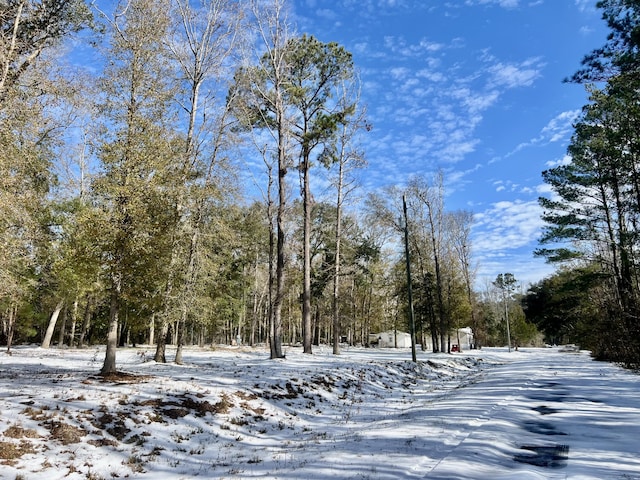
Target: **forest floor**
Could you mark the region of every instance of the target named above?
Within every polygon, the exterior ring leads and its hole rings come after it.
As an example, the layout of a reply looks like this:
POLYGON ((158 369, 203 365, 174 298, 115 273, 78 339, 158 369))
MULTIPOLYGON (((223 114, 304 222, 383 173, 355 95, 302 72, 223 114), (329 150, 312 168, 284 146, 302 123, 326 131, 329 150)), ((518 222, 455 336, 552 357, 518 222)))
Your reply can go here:
POLYGON ((285 359, 269 360, 266 349, 242 347, 186 348, 183 365, 154 363, 152 346, 117 350, 118 374, 104 378, 99 375, 105 348, 71 349, 16 347, 11 355, 0 353, 0 479, 18 480, 73 479, 105 480, 114 478, 171 480, 197 478, 234 479, 389 479, 412 478, 463 479, 544 479, 555 478, 640 480, 640 376, 615 365, 593 361, 587 352, 554 348, 511 351, 490 348, 454 354, 418 353, 418 363, 412 363, 409 349, 344 348, 340 356, 332 355, 329 347, 317 347, 313 355, 303 355, 300 348, 287 348, 285 359))

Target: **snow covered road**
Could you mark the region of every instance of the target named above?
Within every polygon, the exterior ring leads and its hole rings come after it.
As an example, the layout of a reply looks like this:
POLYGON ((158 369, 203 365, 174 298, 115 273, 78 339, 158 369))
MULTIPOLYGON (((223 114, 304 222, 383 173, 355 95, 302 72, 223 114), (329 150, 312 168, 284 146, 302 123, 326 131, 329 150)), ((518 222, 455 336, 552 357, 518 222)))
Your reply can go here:
POLYGON ((313 355, 305 355, 295 348, 288 348, 286 360, 270 361, 264 349, 218 347, 186 350, 184 366, 150 362, 152 346, 118 350, 118 364, 124 375, 106 379, 96 376, 104 349, 65 350, 25 347, 0 357, 0 480, 104 480, 110 478, 184 480, 193 478, 228 479, 319 480, 329 478, 369 480, 418 479, 601 479, 640 480, 640 376, 613 365, 593 361, 586 352, 563 352, 558 349, 523 349, 507 353, 506 349, 487 349, 450 355, 419 352, 418 364, 412 363, 407 349, 345 349, 338 357, 321 348, 313 355))
POLYGON ((584 353, 566 353, 555 350, 525 350, 511 353, 511 361, 485 371, 474 384, 460 390, 450 398, 431 405, 429 415, 446 419, 455 439, 451 449, 425 476, 431 479, 477 479, 482 478, 505 479, 524 479, 533 478, 640 479, 640 405, 638 376, 612 365, 593 361, 584 353))

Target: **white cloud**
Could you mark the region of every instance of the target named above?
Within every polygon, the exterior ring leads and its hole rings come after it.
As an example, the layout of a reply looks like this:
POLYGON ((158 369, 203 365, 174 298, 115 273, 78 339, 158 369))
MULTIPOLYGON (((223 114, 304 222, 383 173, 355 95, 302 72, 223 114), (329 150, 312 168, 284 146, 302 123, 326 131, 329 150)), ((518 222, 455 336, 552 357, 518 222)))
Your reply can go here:
POLYGON ((553 189, 552 188, 549 184, 544 183, 536 186, 536 193, 537 193, 541 196, 545 196, 551 193, 553 193, 553 189))
POLYGON ((464 3, 469 6, 480 5, 497 5, 501 7, 510 9, 513 8, 517 8, 519 5, 519 0, 468 0, 464 3))
POLYGON ((408 43, 404 38, 396 36, 384 36, 384 42, 385 46, 389 51, 395 55, 399 55, 403 57, 420 57, 426 54, 432 54, 445 48, 444 44, 429 41, 425 38, 420 39, 417 43, 408 43))
POLYGON ((572 160, 571 156, 567 154, 566 153, 563 157, 557 160, 549 161, 545 163, 545 166, 550 169, 551 168, 562 165, 568 165, 572 160))
POLYGON ((514 63, 509 64, 500 62, 488 68, 490 75, 488 83, 490 88, 495 88, 500 87, 511 88, 531 86, 536 79, 540 77, 542 67, 545 65, 537 58, 532 58, 518 64, 514 63))
MULTIPOLYGON (((507 157, 511 156, 527 147, 541 146, 556 142, 563 141, 570 137, 573 132, 573 123, 580 113, 580 109, 562 112, 550 120, 542 129, 538 136, 520 144, 512 151, 505 156, 507 157)), ((546 166, 550 166, 549 161, 546 166)))
POLYGON ((591 0, 575 0, 575 4, 579 10, 584 12, 585 11, 592 10, 594 7, 594 2, 591 0))
POLYGON ((404 67, 396 67, 390 69, 389 72, 392 77, 397 80, 404 80, 409 76, 410 72, 408 68, 404 67))
POLYGON ((330 9, 324 8, 316 10, 316 15, 321 18, 324 18, 330 20, 334 20, 338 17, 335 11, 330 9))
POLYGON ((446 76, 441 72, 435 70, 435 64, 433 67, 428 69, 422 69, 416 72, 416 77, 425 79, 432 82, 442 82, 446 80, 446 76))
POLYGON ((542 130, 542 136, 548 139, 549 142, 553 142, 564 139, 573 131, 573 124, 580 113, 580 110, 572 110, 570 111, 562 112, 551 120, 542 130))
POLYGON ((503 201, 492 204, 491 208, 475 215, 474 236, 474 250, 490 252, 500 252, 522 247, 537 241, 544 223, 541 218, 542 209, 536 200, 528 201, 514 200, 516 201, 503 201))
POLYGON ((495 90, 481 94, 471 95, 465 99, 464 104, 468 107, 470 111, 474 112, 478 112, 483 111, 494 105, 497 101, 499 97, 499 92, 495 90))

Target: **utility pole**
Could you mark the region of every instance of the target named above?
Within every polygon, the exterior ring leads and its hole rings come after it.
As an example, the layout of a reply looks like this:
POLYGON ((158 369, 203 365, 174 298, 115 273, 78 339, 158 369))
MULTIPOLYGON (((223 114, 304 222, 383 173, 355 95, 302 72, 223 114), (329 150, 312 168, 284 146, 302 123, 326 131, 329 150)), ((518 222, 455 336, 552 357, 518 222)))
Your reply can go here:
POLYGON ((415 325, 412 292, 412 290, 410 260, 408 233, 408 221, 406 201, 406 196, 403 194, 404 231, 405 249, 405 253, 407 277, 409 311, 409 318, 411 338, 412 358, 413 363, 417 362, 416 351, 416 346, 415 325))
POLYGON ((511 346, 510 329, 508 311, 508 305, 506 297, 506 294, 503 293, 504 299, 505 312, 506 324, 507 333, 508 345, 508 352, 511 352, 511 346))

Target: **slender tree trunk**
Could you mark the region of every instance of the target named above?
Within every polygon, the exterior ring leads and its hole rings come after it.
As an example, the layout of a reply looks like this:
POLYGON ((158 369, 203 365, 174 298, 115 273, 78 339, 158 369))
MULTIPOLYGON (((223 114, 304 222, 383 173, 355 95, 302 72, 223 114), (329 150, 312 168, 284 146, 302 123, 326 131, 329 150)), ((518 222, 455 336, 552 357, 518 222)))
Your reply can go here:
POLYGON ((41 346, 44 349, 49 349, 50 345, 59 315, 64 305, 64 301, 59 301, 54 310, 52 314, 43 340, 41 346))
POLYGON ((334 275, 333 281, 332 304, 333 347, 333 354, 336 355, 340 354, 340 320, 339 303, 340 281, 341 242, 342 214, 342 193, 344 169, 344 162, 340 161, 339 167, 336 206, 336 221, 335 244, 334 275))
POLYGON ((200 229, 202 224, 202 219, 204 207, 201 202, 197 206, 191 224, 192 234, 190 238, 188 261, 187 264, 186 279, 182 295, 182 301, 181 315, 177 323, 176 332, 176 339, 177 347, 175 361, 176 364, 182 364, 183 360, 184 328, 185 328, 188 315, 188 300, 192 298, 196 280, 197 256, 200 229))
POLYGON ((187 314, 187 307, 185 303, 182 309, 181 316, 177 324, 176 340, 177 346, 174 362, 179 365, 183 365, 183 352, 184 336, 184 332, 187 314))
POLYGON ((149 345, 153 345, 155 340, 155 312, 151 317, 149 324, 149 336, 148 343, 149 345))
POLYGON ((303 242, 303 283, 302 308, 303 351, 307 354, 312 354, 312 329, 311 306, 311 256, 310 247, 311 225, 311 211, 312 207, 309 180, 309 163, 308 152, 302 162, 303 178, 303 209, 304 213, 303 242))
POLYGON ((4 100, 4 95, 7 81, 14 60, 16 56, 16 52, 18 45, 18 33, 19 33, 22 21, 22 11, 27 2, 22 0, 18 5, 18 9, 11 30, 10 40, 2 47, 6 48, 6 52, 3 56, 3 60, 0 72, 0 101, 4 100))
POLYGON ((259 305, 258 282, 258 254, 256 254, 255 266, 254 273, 254 283, 252 305, 252 312, 251 329, 249 338, 249 342, 250 346, 255 346, 255 341, 256 331, 258 324, 258 316, 260 305, 259 305))
POLYGON ((85 341, 90 327, 91 319, 91 308, 92 300, 90 295, 88 295, 87 298, 84 313, 83 323, 81 331, 79 338, 78 345, 80 347, 84 347, 85 341))
POLYGON ((282 306, 284 298, 285 278, 285 232, 286 186, 287 161, 285 143, 284 118, 280 117, 278 124, 278 197, 277 220, 276 257, 276 285, 273 303, 273 311, 271 331, 272 338, 270 344, 272 359, 283 358, 282 347, 282 306))
POLYGON ((7 354, 11 355, 11 349, 13 341, 15 330, 15 326, 17 319, 17 305, 13 302, 10 307, 8 312, 7 319, 4 325, 4 332, 6 337, 7 345, 7 354))
POLYGON ((69 346, 74 348, 75 342, 75 335, 77 323, 78 310, 79 302, 78 298, 76 297, 73 304, 72 315, 72 320, 70 333, 69 346))
POLYGON ((66 322, 68 314, 68 312, 66 308, 62 310, 61 326, 60 327, 58 339, 58 347, 61 348, 64 346, 64 337, 66 329, 66 322))
POLYGON ((112 287, 110 295, 110 315, 105 356, 103 366, 100 373, 106 375, 116 373, 116 353, 118 337, 119 316, 120 304, 119 306, 122 285, 121 274, 115 273, 112 279, 112 287))

